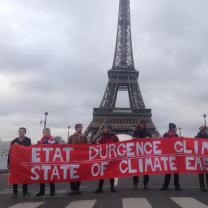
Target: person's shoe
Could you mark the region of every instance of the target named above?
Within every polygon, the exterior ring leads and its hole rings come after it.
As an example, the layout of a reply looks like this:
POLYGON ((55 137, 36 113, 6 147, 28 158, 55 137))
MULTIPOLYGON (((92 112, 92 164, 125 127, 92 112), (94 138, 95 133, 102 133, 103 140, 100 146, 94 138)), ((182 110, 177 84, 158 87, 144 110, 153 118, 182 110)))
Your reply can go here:
POLYGON ((205 187, 201 187, 200 190, 202 192, 206 192, 207 191, 205 187))
POLYGON ((32 195, 28 192, 22 194, 24 195, 22 196, 26 197, 30 197, 32 195))
POLYGON ((68 194, 72 196, 73 195, 75 195, 75 191, 72 191, 68 194))
POLYGON ((104 191, 100 188, 99 188, 93 193, 102 193, 104 191))
POLYGON ((111 189, 112 194, 113 193, 117 193, 117 191, 113 186, 111 189))
POLYGON ((139 189, 138 188, 137 184, 134 184, 133 189, 135 190, 139 189))
POLYGON ((163 187, 159 189, 162 191, 167 191, 168 189, 169 188, 163 186, 163 187))
POLYGON ((13 193, 11 198, 17 198, 18 194, 17 193, 13 193))
POLYGON ((43 192, 40 192, 36 193, 36 196, 44 196, 46 194, 43 192))
POLYGON ((74 192, 78 195, 81 195, 83 193, 79 190, 77 190, 74 192))
POLYGON ((175 187, 175 190, 178 191, 182 191, 182 188, 179 187, 175 187))
POLYGON ((148 190, 148 185, 144 185, 144 190, 148 190))
POLYGON ((200 191, 205 192, 207 191, 205 187, 200 187, 200 191))
POLYGON ((55 192, 51 192, 50 195, 51 196, 55 196, 55 192))

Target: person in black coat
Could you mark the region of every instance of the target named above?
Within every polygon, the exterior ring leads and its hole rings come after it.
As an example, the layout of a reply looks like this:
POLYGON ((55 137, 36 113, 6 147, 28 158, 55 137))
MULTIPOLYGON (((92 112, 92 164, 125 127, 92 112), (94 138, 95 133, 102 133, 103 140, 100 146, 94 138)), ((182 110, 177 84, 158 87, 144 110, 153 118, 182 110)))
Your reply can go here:
MULTIPOLYGON (((110 143, 119 142, 119 139, 116 134, 112 133, 112 129, 110 125, 104 125, 103 128, 103 132, 100 137, 99 140, 99 144, 105 144, 110 143)), ((104 179, 100 179, 98 184, 98 188, 97 189, 94 193, 102 193, 103 191, 104 179)), ((115 180, 114 178, 110 178, 110 182, 111 190, 112 193, 116 193, 117 192, 114 185, 115 180)))
MULTIPOLYGON (((140 122, 135 129, 132 136, 134 138, 132 139, 143 138, 150 138, 152 136, 150 130, 146 128, 146 122, 145 120, 141 120, 140 122)), ((144 175, 143 178, 144 189, 148 189, 149 177, 149 175, 144 175)), ((137 188, 138 182, 139 184, 139 177, 137 176, 133 176, 133 183, 135 188, 137 188)))
MULTIPOLYGON (((175 124, 173 123, 169 123, 169 131, 164 134, 163 137, 178 137, 177 133, 175 132, 177 132, 177 128, 175 124)), ((168 190, 168 187, 170 183, 171 175, 172 174, 166 174, 165 177, 164 183, 161 189, 159 190, 163 191, 168 190)), ((179 175, 180 174, 176 173, 174 175, 174 182, 175 190, 178 191, 182 191, 182 190, 179 183, 179 175)))
MULTIPOLYGON (((10 147, 15 144, 26 146, 30 146, 31 144, 31 139, 25 136, 26 134, 26 128, 22 127, 20 128, 19 129, 19 137, 18 137, 13 140, 12 141, 10 145, 10 147)), ((18 184, 13 184, 13 196, 11 197, 16 198, 18 195, 18 184)), ((28 193, 28 186, 27 184, 23 184, 23 196, 30 196, 30 193, 28 193)), ((9 152, 7 164, 8 169, 10 169, 10 152, 9 152)))
MULTIPOLYGON (((200 173, 202 174, 198 174, 199 179, 200 189, 201 191, 205 192, 207 191, 205 185, 205 177, 206 179, 206 183, 208 188, 208 174, 206 173, 200 173)), ((202 126, 198 129, 200 130, 197 135, 196 138, 208 139, 208 127, 206 126, 202 126)))

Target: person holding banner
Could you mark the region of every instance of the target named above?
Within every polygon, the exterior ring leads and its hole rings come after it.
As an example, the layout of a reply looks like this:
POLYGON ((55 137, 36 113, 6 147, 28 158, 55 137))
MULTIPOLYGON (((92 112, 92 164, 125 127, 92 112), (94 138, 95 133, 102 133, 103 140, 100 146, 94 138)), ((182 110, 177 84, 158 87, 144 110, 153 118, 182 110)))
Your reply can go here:
MULTIPOLYGON (((87 139, 82 133, 83 125, 80 123, 79 123, 75 125, 75 130, 76 132, 68 138, 68 142, 66 143, 71 144, 87 144, 87 139)), ((80 187, 81 181, 76 181, 78 182, 72 182, 70 183, 71 187, 71 191, 70 195, 79 194, 81 194, 80 187)))
MULTIPOLYGON (((146 138, 150 138, 152 136, 150 132, 146 127, 146 122, 145 120, 141 120, 137 126, 136 127, 134 131, 132 137, 134 138, 132 139, 146 138)), ((144 175, 143 178, 144 189, 148 189, 149 177, 149 175, 144 175)), ((137 189, 137 186, 139 182, 139 177, 137 176, 133 176, 133 180, 134 188, 137 189)))
MULTIPOLYGON (((169 123, 169 128, 168 132, 167 132, 162 136, 165 137, 178 137, 178 136, 176 132, 177 132, 177 128, 175 124, 173 123, 169 123)), ((168 190, 168 187, 170 183, 171 175, 172 174, 166 174, 165 177, 164 183, 161 189, 159 190, 163 191, 168 190)), ((174 182, 175 190, 178 191, 182 191, 182 190, 179 183, 179 175, 180 174, 176 173, 174 175, 174 182)))
MULTIPOLYGON (((30 146, 31 144, 31 139, 25 136, 26 134, 26 128, 24 127, 20 127, 19 130, 19 137, 14 139, 11 143, 10 146, 11 148, 11 145, 15 145, 16 144, 26 146, 30 146)), ((12 198, 17 198, 18 192, 18 184, 13 184, 13 194, 12 198)), ((28 193, 28 186, 27 184, 23 184, 23 196, 30 196, 30 193, 28 193)), ((10 152, 8 156, 8 161, 6 162, 8 162, 7 166, 9 170, 10 168, 10 152)))
MULTIPOLYGON (((48 144, 57 144, 56 140, 51 136, 51 132, 50 128, 44 128, 43 131, 43 136, 38 143, 39 144, 45 145, 48 144)), ((42 183, 40 185, 40 191, 35 195, 37 196, 41 196, 45 195, 45 185, 46 184, 42 183)), ((53 183, 48 184, 50 185, 50 196, 55 196, 55 184, 53 183)))
MULTIPOLYGON (((110 125, 104 125, 103 128, 103 132, 100 137, 99 140, 99 144, 104 144, 108 143, 119 142, 119 139, 115 134, 111 133, 111 129, 112 129, 110 125)), ((94 193, 102 193, 103 191, 104 179, 100 179, 99 181, 98 188, 94 193)), ((115 179, 114 178, 110 178, 110 182, 111 190, 112 193, 116 193, 117 192, 115 188, 114 183, 115 179)))
MULTIPOLYGON (((206 183, 208 187, 208 174, 206 173, 200 173, 202 174, 198 174, 199 180, 200 190, 204 192, 206 192, 207 191, 205 185, 205 179, 203 178, 206 178, 206 183)), ((199 131, 196 137, 197 138, 208 139, 208 127, 206 126, 201 126, 199 129, 199 131)))

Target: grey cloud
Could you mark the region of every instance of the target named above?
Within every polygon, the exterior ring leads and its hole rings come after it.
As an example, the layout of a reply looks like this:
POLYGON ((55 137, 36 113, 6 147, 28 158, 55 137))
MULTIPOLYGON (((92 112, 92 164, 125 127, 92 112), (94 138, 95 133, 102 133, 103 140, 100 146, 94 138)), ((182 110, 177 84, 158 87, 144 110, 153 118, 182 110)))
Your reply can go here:
MULTIPOLYGON (((1 102, 0 119, 2 124, 0 138, 7 139, 13 136, 20 125, 25 125, 30 129, 28 134, 37 139, 41 132, 40 120, 44 111, 49 111, 49 124, 56 132, 65 134, 65 126, 82 121, 86 127, 92 118, 92 108, 99 106, 102 97, 107 83, 107 72, 112 66, 115 42, 118 7, 119 0, 104 0, 100 1, 94 0, 65 0, 61 1, 55 0, 45 0, 41 1, 29 0, 0 0, 3 7, 0 17, 0 75, 5 77, 12 76, 18 78, 11 81, 11 90, 2 94, 0 89, 1 102)), ((139 82, 146 106, 152 108, 154 121, 161 133, 166 130, 169 121, 175 122, 182 127, 185 135, 193 136, 202 122, 202 114, 207 113, 207 81, 208 75, 207 68, 208 46, 207 41, 208 27, 206 23, 208 4, 207 0, 184 0, 180 1, 172 0, 160 0, 156 2, 152 0, 131 0, 132 33, 135 64, 140 73, 139 82)), ((121 100, 121 104, 126 102, 121 100)))

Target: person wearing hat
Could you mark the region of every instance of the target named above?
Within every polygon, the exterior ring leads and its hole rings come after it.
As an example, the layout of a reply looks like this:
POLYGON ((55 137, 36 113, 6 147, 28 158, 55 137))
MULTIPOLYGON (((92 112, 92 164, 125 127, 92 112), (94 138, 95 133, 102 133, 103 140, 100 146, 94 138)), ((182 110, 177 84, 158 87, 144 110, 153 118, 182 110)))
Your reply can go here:
MULTIPOLYGON (((162 136, 165 137, 178 137, 177 132, 176 134, 177 130, 176 124, 172 123, 169 123, 169 128, 168 132, 167 132, 162 136)), ((165 177, 164 183, 161 189, 160 189, 161 191, 168 190, 168 187, 170 183, 171 175, 172 174, 166 174, 165 177)), ((182 190, 179 183, 179 175, 178 173, 174 173, 174 182, 175 190, 178 191, 182 191, 182 190)))
MULTIPOLYGON (((133 136, 132 134, 133 139, 145 138, 149 138, 153 136, 151 135, 150 131, 146 128, 146 122, 145 120, 141 120, 138 124, 133 132, 133 136)), ((149 177, 149 175, 144 175, 143 178, 144 189, 148 189, 149 177)), ((133 176, 133 180, 134 188, 137 189, 137 186, 139 182, 139 177, 137 176, 133 176)))
MULTIPOLYGON (((88 143, 87 139, 82 133, 83 125, 81 123, 77 123, 75 126, 75 133, 69 137, 67 143, 70 144, 86 144, 88 143)), ((71 187, 71 191, 70 195, 79 194, 81 194, 80 187, 81 181, 76 181, 78 182, 72 182, 70 183, 71 187)))
MULTIPOLYGON (((200 190, 204 192, 208 191, 207 190, 205 184, 205 177, 206 179, 206 183, 208 188, 208 174, 206 173, 200 173, 202 174, 198 174, 199 180, 200 190)), ((199 131, 196 137, 194 138, 197 138, 208 139, 208 127, 206 126, 201 126, 199 129, 199 131)))
MULTIPOLYGON (((110 131, 112 131, 112 127, 109 125, 104 125, 103 128, 103 132, 100 137, 99 140, 99 144, 103 144, 110 143, 119 142, 119 138, 114 134, 110 131)), ((93 193, 102 193, 103 191, 104 179, 100 179, 99 182, 98 187, 96 191, 93 193)), ((114 182, 115 180, 116 179, 112 178, 110 180, 111 191, 112 193, 116 193, 117 192, 114 186, 114 182)))

